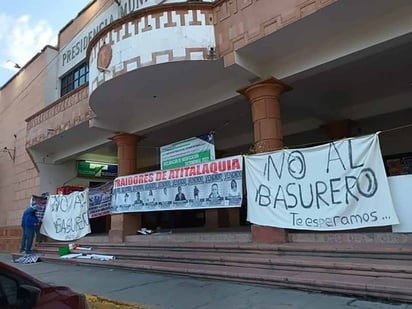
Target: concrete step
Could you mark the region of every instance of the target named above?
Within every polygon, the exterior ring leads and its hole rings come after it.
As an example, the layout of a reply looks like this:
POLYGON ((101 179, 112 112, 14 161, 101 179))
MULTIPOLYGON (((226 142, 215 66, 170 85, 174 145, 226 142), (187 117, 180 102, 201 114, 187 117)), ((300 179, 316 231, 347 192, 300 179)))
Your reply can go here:
POLYGON ((105 261, 78 259, 69 260, 60 258, 55 254, 46 254, 40 259, 47 261, 76 264, 80 265, 84 264, 109 267, 156 272, 160 272, 194 276, 199 277, 248 282, 315 291, 321 291, 363 296, 382 298, 407 302, 412 302, 412 279, 408 278, 394 278, 382 276, 378 276, 374 273, 360 275, 329 272, 307 271, 302 271, 298 268, 294 270, 288 269, 264 269, 253 267, 253 265, 246 266, 206 264, 200 266, 196 263, 168 261, 138 260, 132 260, 120 259, 109 261, 105 261))
MULTIPOLYGON (((146 243, 141 242, 137 243, 127 243, 117 244, 103 243, 95 244, 82 243, 81 246, 91 247, 95 250, 100 250, 113 249, 118 251, 129 250, 148 250, 152 251, 191 252, 209 252, 213 251, 223 253, 267 253, 280 255, 313 256, 327 256, 332 257, 336 256, 343 257, 355 257, 379 259, 399 259, 412 260, 412 244, 341 244, 319 243, 297 243, 275 244, 237 243, 215 243, 211 242, 205 243, 176 243, 150 242, 146 243)), ((42 244, 41 247, 58 247, 67 244, 62 242, 48 242, 42 244)))
MULTIPOLYGON (((374 276, 398 278, 408 278, 412 279, 412 261, 408 260, 370 259, 354 257, 349 258, 308 256, 303 257, 289 256, 281 256, 270 253, 238 253, 202 252, 156 251, 138 249, 120 250, 103 248, 105 249, 94 249, 91 251, 72 250, 72 253, 90 253, 108 255, 112 255, 121 260, 169 261, 168 262, 201 264, 210 265, 243 266, 264 269, 295 270, 311 272, 320 272, 349 274, 361 276, 374 276)), ((51 246, 48 247, 44 246, 37 251, 47 255, 57 254, 57 249, 51 246)))

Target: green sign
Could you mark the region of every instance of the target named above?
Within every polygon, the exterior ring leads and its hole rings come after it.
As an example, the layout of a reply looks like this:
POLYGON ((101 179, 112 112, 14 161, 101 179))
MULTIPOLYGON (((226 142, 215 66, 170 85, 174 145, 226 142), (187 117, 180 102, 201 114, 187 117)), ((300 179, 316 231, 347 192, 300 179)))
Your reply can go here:
POLYGON ((117 177, 117 172, 118 166, 113 164, 104 163, 87 161, 78 161, 77 164, 77 176, 79 177, 94 178, 113 178, 117 177))
POLYGON ((169 169, 181 167, 208 162, 215 159, 214 134, 212 131, 211 133, 181 141, 161 147, 160 151, 161 169, 169 169))

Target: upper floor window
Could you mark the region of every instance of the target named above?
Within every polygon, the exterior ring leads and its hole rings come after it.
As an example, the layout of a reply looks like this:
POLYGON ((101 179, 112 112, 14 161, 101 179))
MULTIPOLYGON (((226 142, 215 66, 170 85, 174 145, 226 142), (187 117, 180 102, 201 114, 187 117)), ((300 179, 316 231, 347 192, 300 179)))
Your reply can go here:
POLYGON ((61 96, 63 96, 69 92, 85 84, 89 79, 89 69, 87 64, 86 63, 82 63, 71 71, 61 78, 61 96))

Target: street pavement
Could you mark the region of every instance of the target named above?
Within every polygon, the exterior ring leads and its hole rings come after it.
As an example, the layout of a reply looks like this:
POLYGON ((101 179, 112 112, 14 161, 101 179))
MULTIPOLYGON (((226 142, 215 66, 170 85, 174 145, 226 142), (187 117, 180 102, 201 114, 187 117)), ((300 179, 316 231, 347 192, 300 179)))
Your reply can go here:
POLYGON ((32 264, 19 264, 13 263, 9 254, 0 254, 0 260, 10 264, 24 271, 45 282, 67 286, 79 292, 93 294, 116 300, 136 303, 154 308, 165 309, 276 309, 344 309, 412 309, 412 304, 378 301, 328 294, 307 292, 296 290, 213 280, 199 279, 191 277, 123 270, 93 266, 80 266, 40 262, 32 264))

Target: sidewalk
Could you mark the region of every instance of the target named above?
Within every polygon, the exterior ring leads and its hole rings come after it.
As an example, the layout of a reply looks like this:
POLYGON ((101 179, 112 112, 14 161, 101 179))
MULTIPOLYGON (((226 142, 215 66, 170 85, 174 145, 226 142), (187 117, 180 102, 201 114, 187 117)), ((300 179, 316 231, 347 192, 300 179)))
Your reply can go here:
POLYGON ((166 309, 282 309, 350 309, 412 309, 412 304, 401 304, 397 303, 366 301, 361 299, 269 287, 220 281, 199 279, 189 277, 121 270, 107 268, 64 265, 42 262, 31 264, 18 264, 12 263, 10 254, 0 254, 0 260, 21 269, 26 272, 43 281, 68 286, 80 292, 94 294, 116 300, 124 301, 146 305, 153 308, 166 309))

